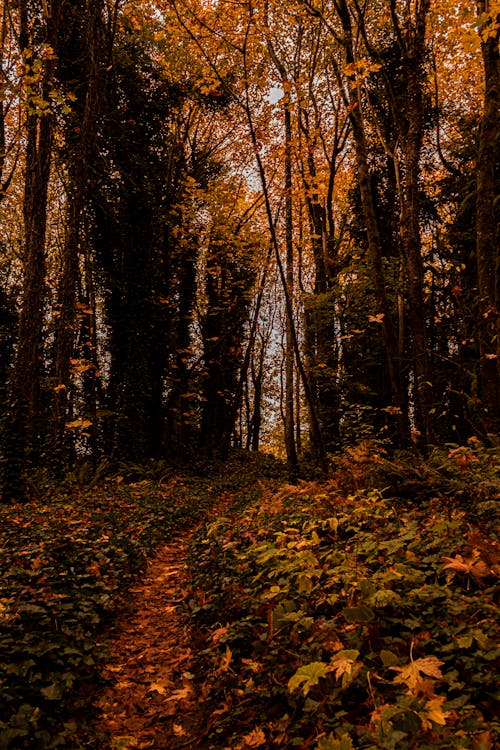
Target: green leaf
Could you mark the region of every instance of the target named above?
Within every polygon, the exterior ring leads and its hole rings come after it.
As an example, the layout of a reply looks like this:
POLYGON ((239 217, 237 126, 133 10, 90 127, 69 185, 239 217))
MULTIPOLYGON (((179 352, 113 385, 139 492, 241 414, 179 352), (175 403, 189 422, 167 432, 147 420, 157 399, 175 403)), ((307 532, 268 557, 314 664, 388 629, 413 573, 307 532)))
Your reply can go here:
POLYGON ((302 686, 302 691, 305 697, 308 693, 310 688, 318 684, 321 677, 325 677, 331 670, 331 666, 323 662, 311 662, 310 664, 299 667, 295 674, 288 680, 288 689, 290 693, 302 686))
POLYGON ((61 700, 63 693, 62 686, 54 682, 53 682, 48 686, 39 690, 43 696, 49 700, 61 700))
POLYGON ((384 666, 388 667, 396 665, 399 661, 399 657, 393 652, 389 650, 382 649, 380 652, 380 658, 384 666))
POLYGON ((331 734, 326 737, 320 737, 318 741, 317 748, 319 750, 354 750, 354 746, 351 739, 348 734, 343 734, 340 738, 336 738, 331 734))
POLYGON ((367 623, 372 621, 375 617, 374 613, 372 609, 363 605, 359 605, 361 606, 345 608, 341 611, 346 621, 350 623, 367 623))

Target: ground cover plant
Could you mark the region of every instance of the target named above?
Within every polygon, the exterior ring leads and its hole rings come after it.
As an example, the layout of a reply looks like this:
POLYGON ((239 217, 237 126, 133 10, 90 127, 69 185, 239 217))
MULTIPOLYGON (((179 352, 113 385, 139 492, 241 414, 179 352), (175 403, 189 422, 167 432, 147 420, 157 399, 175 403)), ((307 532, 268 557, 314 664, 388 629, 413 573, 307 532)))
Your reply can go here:
POLYGON ((499 470, 497 454, 472 443, 436 453, 419 469, 406 466, 406 474, 419 489, 419 496, 400 496, 377 482, 405 474, 404 465, 366 447, 352 452, 348 464, 329 482, 306 482, 263 493, 259 502, 207 524, 193 540, 191 560, 193 585, 186 602, 197 638, 204 646, 198 661, 199 698, 207 711, 206 731, 198 746, 217 749, 294 747, 339 750, 354 748, 472 748, 482 750, 493 748, 499 736, 498 649, 498 581, 500 550, 497 537, 499 470))
POLYGON ((76 733, 79 708, 75 695, 85 696, 84 683, 95 680, 95 663, 103 654, 103 630, 115 615, 122 596, 144 568, 146 559, 160 542, 182 527, 195 522, 207 514, 216 497, 229 483, 215 472, 209 478, 190 474, 171 473, 156 480, 126 481, 135 474, 129 469, 90 490, 48 491, 32 502, 0 507, 0 749, 69 747, 75 750, 79 745, 76 733))

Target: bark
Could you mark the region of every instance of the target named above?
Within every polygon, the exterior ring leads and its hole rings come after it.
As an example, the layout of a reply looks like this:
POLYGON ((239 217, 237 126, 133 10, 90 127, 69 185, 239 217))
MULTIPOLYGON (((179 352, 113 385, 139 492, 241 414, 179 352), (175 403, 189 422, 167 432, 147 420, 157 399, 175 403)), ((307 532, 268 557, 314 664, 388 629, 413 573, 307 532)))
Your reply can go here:
MULTIPOLYGON (((500 424, 500 272, 498 224, 498 184, 499 176, 495 174, 495 163, 498 152, 498 127, 500 120, 500 63, 499 48, 500 32, 497 28, 496 34, 483 39, 481 47, 484 68, 485 84, 484 103, 480 131, 476 178, 476 247, 479 302, 479 323, 480 370, 483 402, 486 414, 486 427, 492 434, 498 431, 500 424)), ((486 12, 486 3, 481 1, 477 3, 478 13, 486 12)), ((500 25, 500 13, 495 21, 500 25)))
MULTIPOLYGON (((298 460, 295 439, 294 408, 294 358, 293 335, 293 312, 292 305, 288 305, 286 312, 285 360, 285 441, 288 471, 293 478, 298 474, 298 460)), ((290 104, 286 98, 284 110, 285 140, 285 233, 286 255, 286 287, 288 298, 293 301, 294 279, 293 223, 292 186, 292 158, 291 154, 292 144, 292 132, 290 104)))
MULTIPOLYGON (((4 496, 9 497, 24 497, 23 474, 29 460, 34 461, 39 460, 42 450, 41 415, 41 377, 43 358, 43 336, 46 258, 45 247, 48 187, 50 176, 53 136, 53 115, 48 107, 42 112, 28 94, 26 128, 26 160, 23 210, 25 234, 23 260, 24 267, 20 316, 18 346, 11 382, 11 401, 7 426, 6 451, 7 468, 4 478, 4 496)), ((31 43, 28 13, 34 11, 28 0, 24 0, 20 5, 20 27, 19 42, 26 68, 30 70, 33 60, 25 54, 31 43)), ((49 102, 54 74, 54 60, 50 58, 44 59, 38 94, 43 102, 49 102)), ((59 3, 55 0, 51 5, 51 13, 45 19, 45 42, 55 49, 59 18, 59 3)))
MULTIPOLYGON (((102 16, 102 0, 88 0, 85 5, 85 38, 81 53, 87 58, 87 64, 83 71, 83 89, 76 107, 76 118, 70 118, 68 138, 70 142, 74 140, 68 166, 68 181, 66 234, 63 250, 62 269, 58 300, 58 316, 56 320, 54 358, 54 379, 56 388, 53 400, 52 435, 53 451, 60 453, 64 443, 65 425, 68 415, 68 401, 71 377, 70 359, 75 356, 74 348, 77 331, 77 284, 79 276, 79 265, 82 221, 90 180, 92 157, 96 138, 101 84, 100 75, 100 60, 102 16), (74 139, 75 127, 79 130, 78 137, 74 139)), ((78 15, 80 3, 76 3, 73 12, 78 15)))
MULTIPOLYGON (((397 331, 387 293, 382 261, 382 246, 371 186, 371 178, 368 157, 368 150, 358 85, 351 78, 348 88, 348 106, 355 146, 356 163, 361 202, 366 229, 366 235, 371 264, 375 294, 380 312, 383 316, 382 323, 393 403, 397 410, 396 416, 399 442, 404 445, 409 439, 409 424, 407 394, 403 383, 398 345, 397 331)), ((351 64, 355 61, 351 18, 345 0, 339 0, 337 6, 344 33, 343 40, 347 64, 351 64)))
POLYGON ((416 424, 426 444, 430 441, 432 428, 431 411, 431 375, 428 339, 426 327, 426 313, 423 286, 424 275, 421 249, 419 184, 420 164, 424 122, 423 81, 423 67, 426 21, 426 17, 430 4, 429 0, 424 0, 419 6, 414 26, 409 18, 406 44, 402 49, 406 78, 406 93, 404 110, 398 106, 393 114, 399 132, 402 155, 402 182, 400 192, 401 213, 400 236, 403 255, 407 271, 408 299, 408 321, 411 338, 416 382, 416 424))

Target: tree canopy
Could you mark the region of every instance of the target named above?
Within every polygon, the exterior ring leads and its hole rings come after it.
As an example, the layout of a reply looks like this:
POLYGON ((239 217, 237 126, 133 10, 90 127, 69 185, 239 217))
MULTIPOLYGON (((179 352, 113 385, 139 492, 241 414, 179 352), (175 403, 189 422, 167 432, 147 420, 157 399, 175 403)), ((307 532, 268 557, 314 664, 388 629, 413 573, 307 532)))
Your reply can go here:
POLYGON ((294 476, 304 461, 325 469, 330 456, 364 439, 378 441, 388 449, 464 442, 473 435, 493 442, 499 427, 500 308, 499 222, 500 7, 497 2, 311 0, 238 2, 59 0, 5 0, 1 3, 0 220, 1 227, 0 368, 3 498, 24 497, 28 472, 42 466, 56 473, 86 462, 95 467, 104 459, 141 462, 151 458, 225 455, 232 445, 284 454, 294 476))

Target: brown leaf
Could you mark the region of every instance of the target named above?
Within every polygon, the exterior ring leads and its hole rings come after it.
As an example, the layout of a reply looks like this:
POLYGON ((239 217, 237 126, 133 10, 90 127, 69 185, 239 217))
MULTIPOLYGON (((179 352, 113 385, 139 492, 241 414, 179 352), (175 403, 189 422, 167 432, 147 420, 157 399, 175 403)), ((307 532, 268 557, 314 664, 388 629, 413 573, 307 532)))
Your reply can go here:
POLYGON ((189 685, 188 685, 183 688, 175 691, 165 700, 170 701, 179 701, 184 699, 190 696, 192 692, 192 690, 189 685))
POLYGON ((414 694, 418 691, 422 673, 435 678, 439 679, 443 677, 439 667, 443 662, 432 656, 417 659, 402 667, 395 666, 391 666, 390 669, 400 672, 393 680, 394 683, 403 683, 407 685, 410 693, 414 694))
POLYGON ((172 681, 165 679, 161 680, 153 682, 149 685, 148 692, 153 692, 155 691, 162 695, 166 693, 168 687, 172 686, 172 681))
POLYGON ((442 570, 449 569, 455 574, 470 576, 480 583, 492 573, 490 566, 480 557, 480 550, 474 549, 469 557, 465 558, 458 553, 454 558, 442 556, 441 560, 446 563, 442 570))

